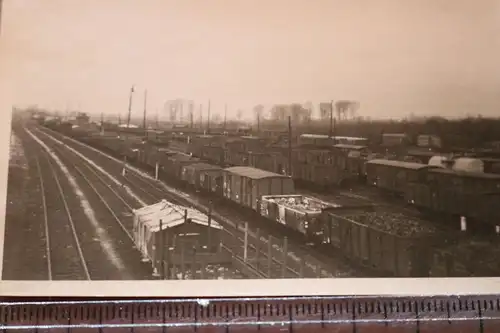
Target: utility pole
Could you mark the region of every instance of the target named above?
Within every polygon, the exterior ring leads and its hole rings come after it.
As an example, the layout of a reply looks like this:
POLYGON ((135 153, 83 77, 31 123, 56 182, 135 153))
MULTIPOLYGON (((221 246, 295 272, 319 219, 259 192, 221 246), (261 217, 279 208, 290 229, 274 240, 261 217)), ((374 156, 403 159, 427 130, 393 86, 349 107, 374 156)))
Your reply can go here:
POLYGON ((207 134, 211 133, 210 132, 210 119, 211 121, 210 117, 211 107, 211 102, 209 98, 208 105, 208 109, 207 114, 208 112, 207 121, 207 134))
POLYGON ((190 126, 190 128, 193 128, 194 126, 194 103, 192 102, 190 102, 189 107, 190 126))
POLYGON ((179 117, 180 119, 180 123, 183 124, 184 124, 184 120, 183 107, 183 103, 184 105, 183 101, 177 101, 176 104, 178 105, 180 117, 179 117))
POLYGON ((200 102, 199 109, 199 114, 200 128, 202 131, 203 127, 203 116, 202 112, 203 108, 202 104, 200 102))
POLYGON ((1 22, 2 24, 2 14, 3 0, 0 0, 0 35, 1 33, 2 27, 1 22))
POLYGON ((155 126, 157 130, 159 127, 159 121, 158 112, 158 108, 156 108, 155 121, 155 126))
POLYGON ((224 132, 226 131, 227 117, 227 103, 225 104, 224 115, 224 119, 223 128, 224 132))
POLYGON ((104 116, 102 111, 101 113, 101 136, 105 135, 104 134, 104 116))
POLYGON ((147 112, 147 88, 144 93, 144 102, 143 119, 143 125, 145 133, 145 137, 147 137, 147 126, 146 122, 147 112))
POLYGON ((260 134, 260 111, 257 115, 257 132, 259 136, 260 134))
POLYGON ((332 138, 333 136, 333 114, 334 102, 332 99, 330 109, 330 122, 329 137, 332 138))
POLYGON ((288 170, 289 168, 288 172, 291 177, 292 175, 292 131, 291 116, 288 116, 288 170))
POLYGON ((128 129, 130 125, 131 115, 132 99, 134 91, 134 87, 133 84, 130 90, 129 97, 128 115, 127 122, 127 129, 128 129))

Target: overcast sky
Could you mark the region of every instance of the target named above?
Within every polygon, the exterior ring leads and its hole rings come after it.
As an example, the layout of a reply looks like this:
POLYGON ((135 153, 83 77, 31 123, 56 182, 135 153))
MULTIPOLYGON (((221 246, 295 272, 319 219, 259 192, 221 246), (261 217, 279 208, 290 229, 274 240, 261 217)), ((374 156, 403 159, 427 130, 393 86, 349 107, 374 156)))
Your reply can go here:
POLYGON ((434 114, 453 116, 467 114, 500 115, 500 0, 253 0, 4 0, 0 57, 0 87, 2 108, 12 103, 23 104, 35 103, 50 108, 78 107, 89 112, 126 113, 130 86, 135 83, 134 114, 142 113, 143 89, 148 88, 150 110, 161 108, 164 100, 184 97, 206 104, 211 99, 214 113, 221 112, 226 101, 232 113, 239 106, 248 111, 256 103, 318 102, 334 99, 354 99, 360 101, 360 115, 376 117, 434 114))

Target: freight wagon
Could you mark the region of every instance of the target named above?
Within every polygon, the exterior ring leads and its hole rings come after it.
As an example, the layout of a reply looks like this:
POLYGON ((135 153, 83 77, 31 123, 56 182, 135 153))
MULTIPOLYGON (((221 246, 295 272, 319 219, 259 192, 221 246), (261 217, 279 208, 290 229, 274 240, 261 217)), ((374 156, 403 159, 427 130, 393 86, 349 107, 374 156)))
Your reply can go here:
POLYGON ((160 171, 161 169, 160 177, 166 176, 172 180, 182 180, 182 168, 188 165, 201 162, 201 160, 184 154, 174 154, 176 155, 167 156, 158 162, 161 163, 160 171))
POLYGON ((427 135, 423 134, 417 136, 417 142, 416 142, 418 147, 427 148, 442 148, 442 142, 440 137, 436 135, 427 135))
POLYGON ((332 165, 316 164, 297 163, 292 166, 292 174, 294 179, 301 182, 304 185, 309 186, 313 186, 319 189, 327 189, 333 187, 340 186, 347 177, 347 172, 344 168, 341 169, 332 165))
POLYGON ((395 194, 404 196, 408 183, 422 181, 426 176, 427 169, 439 168, 436 166, 430 166, 426 164, 380 159, 375 159, 366 162, 366 172, 368 185, 374 186, 378 188, 389 192, 395 194))
POLYGON ((206 215, 196 210, 172 204, 163 199, 161 202, 134 210, 133 225, 133 239, 142 256, 144 261, 151 262, 152 267, 155 272, 161 271, 168 264, 171 250, 179 246, 186 246, 192 249, 195 245, 198 251, 212 252, 217 252, 220 248, 222 226, 217 222, 206 215))
POLYGON ((182 175, 182 180, 186 182, 192 186, 196 189, 216 193, 221 193, 222 187, 222 168, 218 166, 204 163, 196 163, 192 164, 183 166, 182 175))
MULTIPOLYGON (((443 168, 428 170, 425 178, 418 181, 414 181, 407 184, 405 195, 405 200, 409 203, 422 210, 445 214, 456 218, 457 222, 460 217, 471 218, 482 223, 487 223, 491 225, 500 225, 500 214, 497 209, 500 195, 500 175, 475 172, 459 171, 443 168)), ((462 220, 462 228, 467 228, 466 221, 462 220)))
POLYGON ((249 161, 248 165, 252 167, 276 173, 280 173, 279 164, 278 154, 274 152, 250 152, 248 156, 249 161))
POLYGON ((295 192, 294 182, 290 177, 250 167, 237 166, 224 169, 223 176, 223 196, 228 199, 245 207, 251 208, 252 210, 259 211, 259 202, 264 195, 276 195, 291 194, 295 192))
POLYGON ((309 226, 317 224, 323 209, 330 207, 336 207, 335 204, 325 202, 316 198, 300 195, 271 195, 262 197, 260 211, 262 215, 272 220, 285 225, 290 228, 307 236, 309 235, 309 226))
POLYGON ((309 134, 301 134, 297 139, 297 144, 299 145, 310 146, 323 147, 328 146, 332 147, 335 143, 335 142, 332 138, 327 135, 309 134))
POLYGON ((430 277, 481 277, 493 277, 498 276, 500 269, 500 265, 498 258, 500 255, 500 247, 496 244, 492 246, 491 242, 469 237, 464 237, 452 242, 443 243, 434 251, 431 264, 430 277))
POLYGON ((382 134, 382 144, 380 144, 384 147, 389 147, 402 146, 408 143, 409 142, 409 138, 407 134, 401 133, 386 133, 382 134))
POLYGON ((347 207, 347 209, 327 208, 323 210, 323 238, 325 242, 338 249, 349 259, 368 267, 400 277, 415 277, 428 276, 430 258, 432 254, 428 250, 444 239, 438 236, 436 228, 430 224, 402 214, 379 211, 373 206, 369 209, 365 208, 347 207))

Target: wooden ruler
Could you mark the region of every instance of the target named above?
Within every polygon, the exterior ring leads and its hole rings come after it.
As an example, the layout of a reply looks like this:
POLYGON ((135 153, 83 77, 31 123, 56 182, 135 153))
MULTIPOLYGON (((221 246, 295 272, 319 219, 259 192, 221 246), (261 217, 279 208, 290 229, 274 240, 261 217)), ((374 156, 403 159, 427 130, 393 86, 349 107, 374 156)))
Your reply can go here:
POLYGON ((283 332, 433 332, 500 332, 500 296, 466 296, 462 297, 434 297, 430 298, 360 297, 351 298, 343 297, 225 298, 212 299, 88 300, 64 300, 60 299, 42 300, 4 299, 0 306, 0 329, 4 332, 90 332, 149 332, 153 333, 174 332, 244 332, 248 331, 283 332))

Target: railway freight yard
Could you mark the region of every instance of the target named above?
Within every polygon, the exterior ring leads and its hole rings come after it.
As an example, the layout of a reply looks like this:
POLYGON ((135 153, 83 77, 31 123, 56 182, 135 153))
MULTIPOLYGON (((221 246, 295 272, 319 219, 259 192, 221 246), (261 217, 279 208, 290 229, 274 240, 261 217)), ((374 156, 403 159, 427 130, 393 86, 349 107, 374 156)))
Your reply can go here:
POLYGON ((277 140, 263 148, 255 137, 219 138, 213 135, 171 133, 97 128, 90 126, 67 126, 61 122, 36 121, 28 117, 14 115, 12 126, 3 278, 9 280, 103 280, 280 278, 403 277, 498 276, 500 267, 495 258, 500 251, 498 243, 498 212, 490 207, 498 202, 500 175, 493 172, 480 173, 457 170, 458 165, 481 159, 468 157, 456 158, 455 169, 429 162, 403 161, 381 155, 351 154, 362 146, 336 142, 334 148, 325 148, 316 142, 326 139, 322 136, 300 135, 292 148, 291 140, 282 146, 277 140), (487 195, 464 191, 460 196, 450 179, 465 179, 487 195), (427 186, 430 180, 442 186, 427 186))

